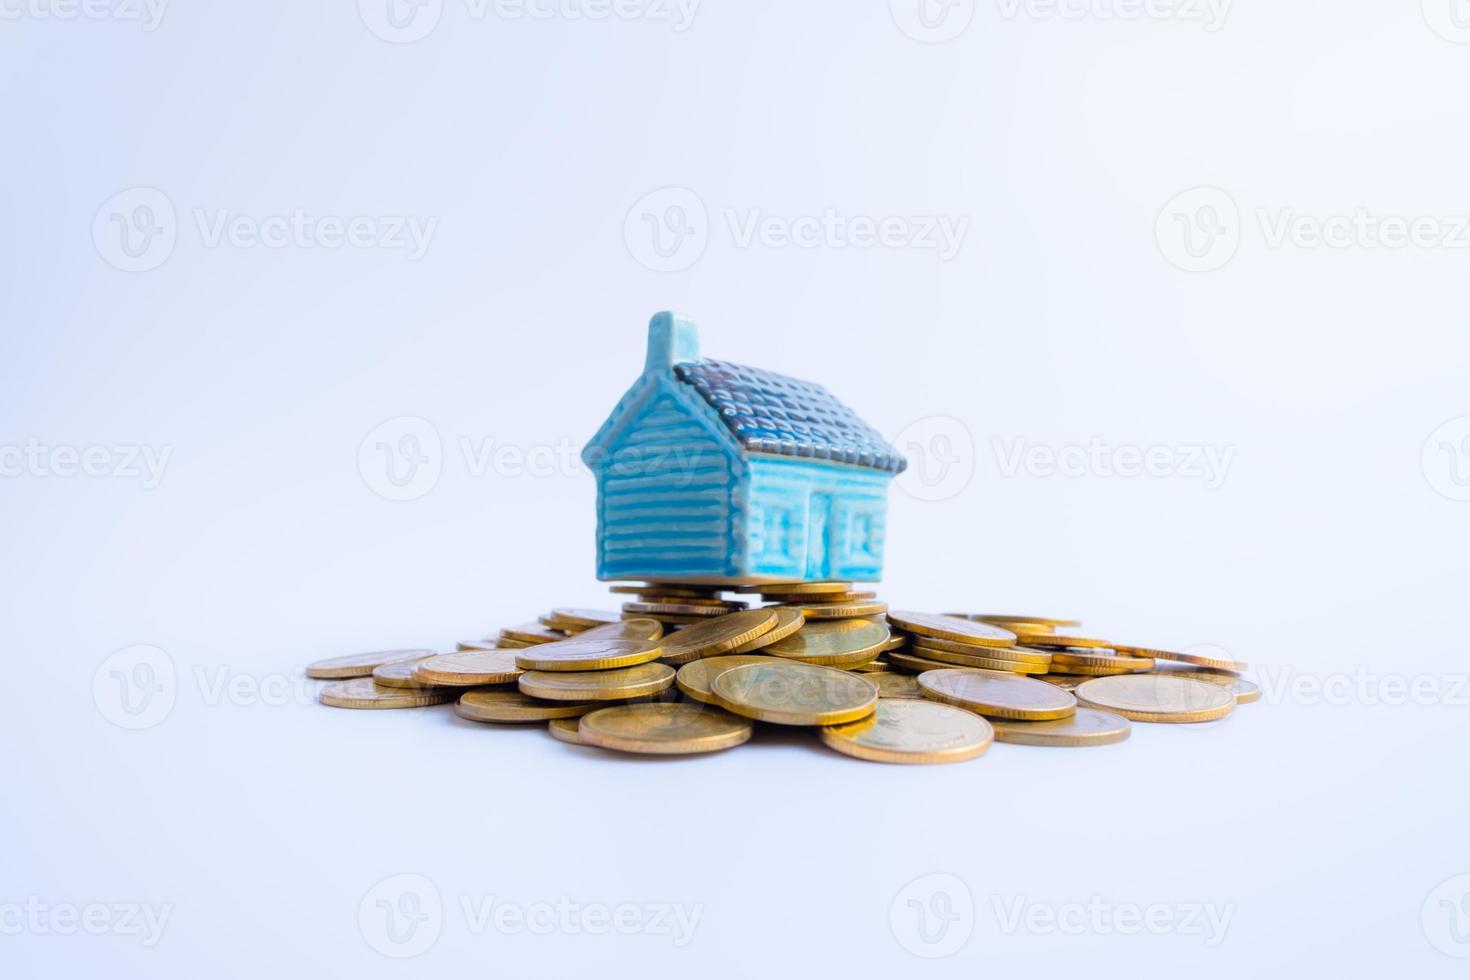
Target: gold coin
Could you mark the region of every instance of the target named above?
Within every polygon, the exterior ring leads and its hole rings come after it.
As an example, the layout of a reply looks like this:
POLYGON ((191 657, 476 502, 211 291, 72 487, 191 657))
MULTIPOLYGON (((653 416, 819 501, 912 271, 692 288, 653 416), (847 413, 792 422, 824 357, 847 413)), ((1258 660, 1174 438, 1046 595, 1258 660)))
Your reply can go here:
POLYGON ((511 723, 546 721, 557 718, 569 718, 579 716, 599 707, 597 703, 561 703, 542 701, 529 697, 516 690, 503 690, 485 689, 466 691, 454 707, 455 713, 465 719, 478 722, 511 723))
POLYGON ((903 611, 887 613, 888 620, 896 626, 908 632, 971 645, 990 647, 1009 647, 1017 645, 1017 635, 1009 631, 983 623, 936 614, 903 611))
POLYGON ((1201 670, 1172 670, 1164 669, 1156 672, 1169 676, 1182 676, 1217 684, 1231 690, 1236 694, 1237 704, 1245 704, 1257 701, 1262 697, 1262 689, 1255 683, 1230 673, 1201 670))
POLYGON ((890 666, 884 659, 875 659, 867 662, 854 665, 848 669, 863 673, 877 673, 890 671, 890 666))
POLYGON ((733 747, 749 740, 753 730, 752 723, 718 708, 693 702, 648 702, 603 708, 585 716, 580 720, 579 733, 583 743, 617 751, 648 754, 690 754, 716 751, 733 747))
POLYGON ((376 667, 397 662, 420 659, 434 655, 436 651, 423 649, 398 649, 346 655, 317 661, 306 666, 306 676, 315 679, 343 679, 369 676, 376 667))
POLYGON ((566 639, 566 634, 560 631, 551 629, 538 622, 530 622, 507 627, 501 629, 499 635, 502 640, 509 640, 533 645, 539 643, 554 642, 566 639))
POLYGON ((1044 617, 994 614, 965 614, 966 618, 1008 628, 1010 623, 1020 626, 1037 627, 1026 632, 1042 632, 1059 628, 1074 628, 1083 625, 1079 620, 1044 617))
POLYGON ((917 681, 922 693, 929 698, 968 709, 983 715, 1021 720, 1048 720, 1070 716, 1075 710, 1077 702, 1073 695, 1056 687, 1034 679, 1002 672, 952 668, 928 671, 918 676, 917 681))
POLYGON ((516 652, 509 650, 476 650, 442 654, 414 664, 413 678, 421 684, 460 687, 511 683, 521 675, 522 671, 516 664, 516 652))
POLYGON ((920 673, 930 670, 951 668, 953 664, 934 660, 908 651, 889 651, 883 655, 890 662, 891 666, 915 673, 920 673))
POLYGON ((664 634, 663 624, 652 618, 639 618, 635 617, 589 628, 577 634, 576 638, 580 640, 609 639, 618 639, 643 642, 659 640, 664 634))
POLYGON ((374 683, 371 678, 355 678, 331 683, 322 688, 318 696, 320 703, 334 707, 358 709, 388 709, 413 708, 442 703, 453 699, 456 692, 442 688, 428 688, 413 690, 380 686, 374 683))
POLYGON ((680 666, 676 675, 676 683, 679 690, 689 697, 705 703, 716 703, 711 687, 713 678, 723 671, 748 664, 770 662, 773 658, 757 655, 727 655, 699 659, 680 666))
POLYGON ((757 609, 731 613, 712 620, 687 627, 664 638, 661 658, 665 663, 679 665, 704 657, 728 653, 775 628, 781 618, 774 609, 757 609))
MULTIPOLYGON (((1009 660, 1032 663, 1044 667, 1052 662, 1052 652, 1023 646, 993 647, 978 647, 972 643, 962 643, 924 635, 919 635, 912 638, 912 645, 916 651, 921 647, 931 651, 945 651, 979 657, 997 657, 1009 660)), ((939 659, 926 651, 923 656, 939 659)))
POLYGON ((1122 675, 1137 672, 1126 666, 1103 666, 1069 663, 1067 664, 1056 664, 1050 669, 1058 671, 1063 671, 1075 675, 1084 675, 1090 677, 1113 676, 1122 675))
POLYGON ((805 620, 800 610, 793 608, 774 608, 778 618, 776 625, 771 629, 735 648, 731 652, 735 654, 750 653, 796 633, 804 624, 805 620))
POLYGON ((1165 674, 1154 673, 1095 678, 1078 686, 1074 693, 1081 704, 1114 712, 1134 721, 1192 723, 1212 720, 1228 714, 1237 705, 1234 692, 1220 685, 1185 677, 1176 677, 1165 674))
POLYGON ((707 618, 719 617, 744 608, 743 604, 731 606, 725 604, 709 605, 681 603, 625 602, 622 607, 622 612, 641 615, 707 618))
POLYGON ((551 718, 548 724, 548 732, 555 738, 570 744, 581 745, 587 744, 582 741, 578 731, 580 718, 575 717, 551 718))
POLYGON ((749 664, 721 672, 712 679, 711 691, 719 704, 742 716, 780 724, 797 725, 830 725, 853 721, 872 713, 877 699, 877 687, 872 681, 861 675, 831 668, 773 658, 770 663, 749 664))
POLYGON ((852 591, 852 582, 830 581, 828 582, 804 582, 766 583, 739 587, 733 591, 744 594, 757 593, 764 594, 768 592, 797 595, 808 595, 826 593, 844 593, 852 591))
POLYGON ((987 655, 992 652, 998 654, 1015 648, 996 649, 972 647, 973 654, 932 647, 925 643, 915 642, 912 647, 913 654, 941 663, 946 667, 958 666, 1023 674, 1046 674, 1049 669, 1049 664, 1031 661, 1014 660, 1001 656, 987 655))
POLYGON ((885 672, 874 675, 869 675, 868 679, 872 681, 877 685, 880 699, 887 698, 917 699, 923 698, 914 675, 891 672, 885 672))
POLYGON ((1019 643, 1028 646, 1050 648, 1114 648, 1114 644, 1110 641, 1096 638, 1067 635, 1051 632, 1030 632, 1018 629, 1017 635, 1019 643))
POLYGON ((417 689, 427 686, 422 682, 417 680, 413 677, 413 672, 418 663, 423 661, 402 661, 396 663, 381 665, 373 670, 372 675, 373 681, 381 686, 387 687, 417 689))
MULTIPOLYGON (((908 635, 898 632, 891 632, 889 640, 885 643, 884 650, 888 651, 900 649, 909 643, 909 639, 908 635)), ((883 625, 886 630, 888 626, 886 619, 878 624, 883 625)))
POLYGON ((932 701, 918 700, 880 699, 873 714, 857 721, 820 729, 818 733, 823 743, 842 753, 870 761, 907 764, 956 762, 974 758, 984 753, 993 741, 994 732, 989 722, 973 713, 932 701))
POLYGON ((521 649, 536 645, 528 642, 502 637, 496 640, 495 649, 521 649))
POLYGON ((524 670, 553 671, 593 671, 629 667, 657 659, 664 649, 659 642, 645 642, 622 639, 588 639, 574 638, 552 643, 536 645, 518 653, 515 658, 516 665, 524 670))
POLYGON ((1210 669, 1239 673, 1247 670, 1248 664, 1228 659, 1204 655, 1128 645, 1113 645, 1118 652, 1135 656, 1175 661, 1210 669))
POLYGON ((861 601, 852 603, 830 604, 814 603, 799 606, 807 621, 832 620, 883 615, 888 609, 887 603, 878 601, 861 601))
POLYGON ((841 619, 806 624, 798 633, 763 648, 762 652, 775 657, 825 666, 848 667, 868 662, 878 656, 889 638, 887 629, 868 620, 856 619, 841 619))
POLYGON ((520 692, 533 697, 556 701, 602 701, 634 698, 655 694, 671 686, 675 677, 674 669, 662 663, 644 663, 633 666, 607 670, 572 672, 527 671, 518 679, 520 692))
POLYGON ((615 594, 652 595, 692 599, 711 598, 728 589, 720 587, 709 587, 670 583, 646 583, 642 585, 614 585, 609 587, 610 592, 615 594))
POLYGON ((876 599, 876 592, 868 591, 815 594, 781 593, 763 593, 761 598, 767 602, 798 606, 809 604, 822 604, 831 605, 871 601, 876 599))
POLYGON ((1156 664, 1152 659, 1132 656, 1121 656, 1105 650, 1084 648, 1065 648, 1051 652, 1051 665, 1061 672, 1074 665, 1120 669, 1126 671, 1141 672, 1153 669, 1156 664))
POLYGON ((500 648, 498 641, 495 639, 481 639, 483 640, 458 641, 456 648, 461 651, 470 650, 491 650, 500 648))
POLYGON ((1116 743, 1127 738, 1131 730, 1131 723, 1120 715, 1080 706, 1071 717, 1046 721, 1021 721, 997 719, 993 722, 997 741, 1016 744, 1047 746, 1086 746, 1116 743))
POLYGON ((564 630, 583 630, 597 626, 618 622, 620 617, 618 613, 601 610, 569 607, 557 607, 539 620, 550 628, 564 630))
POLYGON ((1048 674, 1037 678, 1071 692, 1081 683, 1090 678, 1083 676, 1060 674, 1048 674))

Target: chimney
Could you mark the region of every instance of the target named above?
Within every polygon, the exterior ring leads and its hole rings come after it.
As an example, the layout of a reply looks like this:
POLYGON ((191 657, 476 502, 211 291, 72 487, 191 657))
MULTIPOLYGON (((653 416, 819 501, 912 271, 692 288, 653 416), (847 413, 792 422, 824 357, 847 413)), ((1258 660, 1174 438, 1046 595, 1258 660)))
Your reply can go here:
POLYGON ((699 360, 699 351, 697 327, 693 319, 668 311, 654 314, 649 323, 645 373, 662 373, 671 370, 675 364, 699 360))

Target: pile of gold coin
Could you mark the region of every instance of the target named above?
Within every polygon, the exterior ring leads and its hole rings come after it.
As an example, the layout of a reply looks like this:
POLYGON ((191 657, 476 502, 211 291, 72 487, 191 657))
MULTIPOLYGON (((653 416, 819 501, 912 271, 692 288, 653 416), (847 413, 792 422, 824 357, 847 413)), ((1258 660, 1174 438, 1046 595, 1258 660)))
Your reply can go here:
POLYGON ((347 708, 418 708, 451 702, 459 718, 482 723, 544 723, 557 740, 618 752, 673 755, 710 752, 742 745, 765 726, 812 728, 818 743, 855 758, 892 763, 941 763, 976 758, 996 742, 1043 746, 1098 746, 1127 739, 1133 723, 1197 723, 1215 720, 1260 696, 1259 688, 1239 676, 1247 665, 1218 657, 1112 642, 1075 632, 1078 621, 1035 616, 897 611, 851 582, 803 582, 741 587, 665 582, 612 585, 614 595, 630 596, 618 611, 560 607, 449 651, 402 649, 331 658, 308 666, 307 675, 329 681, 318 694, 322 704, 347 708))

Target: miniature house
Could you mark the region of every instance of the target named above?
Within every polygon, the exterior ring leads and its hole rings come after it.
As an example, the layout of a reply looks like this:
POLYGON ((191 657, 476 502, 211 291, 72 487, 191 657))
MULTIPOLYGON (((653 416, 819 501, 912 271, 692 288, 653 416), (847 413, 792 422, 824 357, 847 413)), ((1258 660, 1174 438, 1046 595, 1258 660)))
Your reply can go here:
POLYGON ((881 578, 888 485, 907 461, 872 428, 821 386, 762 370, 700 357, 695 323, 665 311, 650 320, 646 368, 581 454, 597 481, 597 570, 599 579, 683 580, 716 583, 816 580, 872 581, 881 578))

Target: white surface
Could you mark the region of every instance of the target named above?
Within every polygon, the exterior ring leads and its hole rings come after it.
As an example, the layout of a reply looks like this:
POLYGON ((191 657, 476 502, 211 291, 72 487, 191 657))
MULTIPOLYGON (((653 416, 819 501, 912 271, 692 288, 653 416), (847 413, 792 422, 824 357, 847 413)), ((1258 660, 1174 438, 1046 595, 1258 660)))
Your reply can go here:
POLYGON ((0 967, 7 976, 499 975, 973 975, 1021 969, 1094 976, 1459 975, 1470 937, 1465 833, 1465 519, 1458 482, 1466 395, 1465 248, 1270 245, 1280 214, 1436 216, 1451 235, 1464 197, 1469 49, 1439 6, 1356 2, 1233 5, 1219 30, 1173 20, 1060 19, 983 4, 947 44, 906 37, 885 3, 700 4, 692 24, 485 17, 449 1, 435 30, 413 45, 379 41, 350 6, 177 4, 148 33, 127 22, 25 15, 0 32, 6 90, 0 442, 171 453, 156 488, 128 475, 60 478, 33 462, 0 481, 10 790, 0 804, 0 967), (330 711, 286 683, 309 660, 367 647, 452 643, 559 604, 606 604, 591 576, 592 480, 573 468, 538 476, 474 467, 461 445, 574 452, 639 369, 646 317, 664 307, 698 317, 708 353, 822 380, 889 435, 960 461, 893 495, 886 596, 897 605, 1077 615, 1105 637, 1223 648, 1251 663, 1269 698, 1203 730, 1140 726, 1124 745, 1076 752, 1000 746, 970 765, 903 769, 852 762, 795 733, 707 759, 631 761, 446 716, 330 711), (260 219, 299 207, 314 215, 438 218, 428 251, 206 246, 195 209, 260 219), (792 219, 830 209, 849 217, 937 215, 970 223, 958 250, 740 245, 726 210, 792 219), (515 906, 679 903, 702 910, 689 943, 664 935, 512 934, 465 918, 488 897, 515 906), (1001 929, 995 906, 1062 907, 1094 900, 1109 907, 1206 905, 1232 916, 1223 937, 1001 929), (1232 455, 1221 480, 1006 471, 998 448, 1088 446, 1162 446, 1176 464, 1197 446, 1232 455), (383 500, 386 473, 358 450, 375 425, 406 415, 426 419, 443 442, 438 483, 408 501, 383 500), (404 872, 429 878, 444 908, 422 958, 399 963, 373 949, 378 881, 404 872), (160 647, 177 673, 171 712, 145 731, 119 729, 109 655, 141 643, 160 647), (157 187, 175 208, 174 248, 156 268, 132 273, 107 236, 116 193, 157 187), (708 212, 704 244, 659 273, 633 204, 664 187, 686 188, 708 212), (171 910, 158 943, 127 931, 57 936, 13 917, 32 897, 50 910, 133 902, 171 910), (1236 229, 1190 273, 1167 203, 1194 187, 1240 211, 1236 229), (948 959, 915 958, 964 938, 963 916, 930 947, 914 939, 911 900, 938 881, 974 899, 973 935, 948 959), (1356 673, 1419 680, 1428 706, 1350 689, 1337 705, 1301 688, 1356 673))

